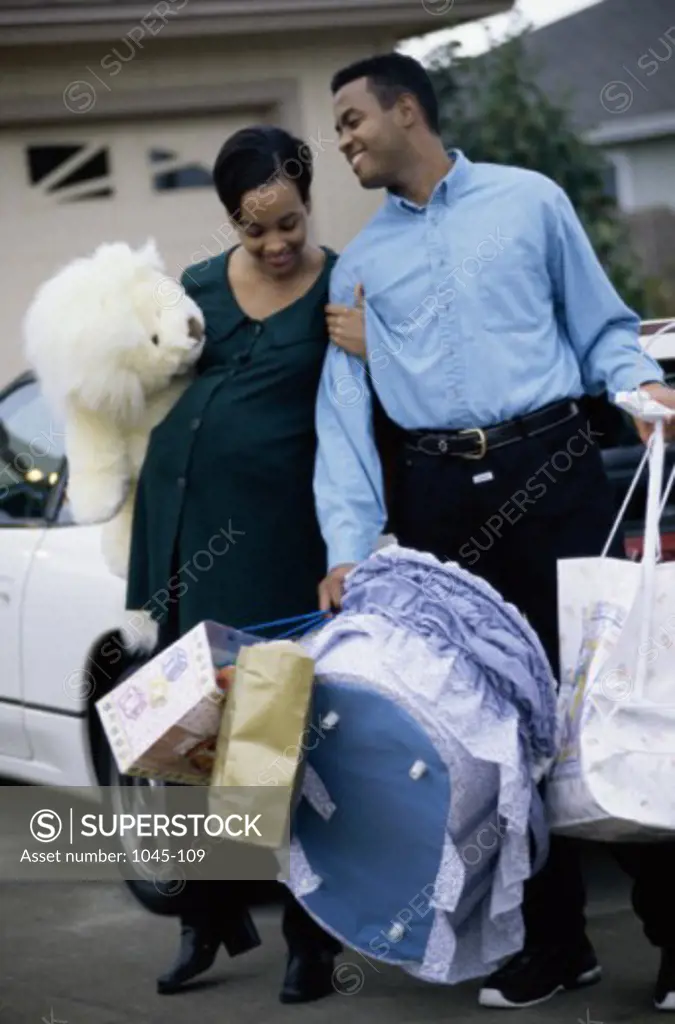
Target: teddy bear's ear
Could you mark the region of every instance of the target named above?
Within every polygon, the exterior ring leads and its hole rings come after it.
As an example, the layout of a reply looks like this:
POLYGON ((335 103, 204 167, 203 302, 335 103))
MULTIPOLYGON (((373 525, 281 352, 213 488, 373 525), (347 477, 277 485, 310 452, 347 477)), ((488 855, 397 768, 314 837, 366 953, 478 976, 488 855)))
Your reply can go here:
POLYGON ((164 270, 164 264, 156 243, 155 238, 149 238, 143 247, 139 251, 142 259, 159 270, 164 270))

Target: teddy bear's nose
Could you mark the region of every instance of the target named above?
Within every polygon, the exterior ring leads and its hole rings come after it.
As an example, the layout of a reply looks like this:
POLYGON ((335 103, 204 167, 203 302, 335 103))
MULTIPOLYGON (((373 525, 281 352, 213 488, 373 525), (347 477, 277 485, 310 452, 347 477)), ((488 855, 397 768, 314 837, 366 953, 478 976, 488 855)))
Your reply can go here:
POLYGON ((200 341, 203 335, 201 325, 197 319, 191 316, 188 321, 188 335, 196 341, 200 341))

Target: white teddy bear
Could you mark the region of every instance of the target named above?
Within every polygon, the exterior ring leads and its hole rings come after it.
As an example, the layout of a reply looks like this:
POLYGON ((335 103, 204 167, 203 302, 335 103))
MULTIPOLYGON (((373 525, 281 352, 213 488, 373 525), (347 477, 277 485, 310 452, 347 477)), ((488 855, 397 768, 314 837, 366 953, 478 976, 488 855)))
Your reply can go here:
POLYGON ((126 579, 136 486, 152 428, 161 421, 187 386, 204 343, 204 319, 200 309, 178 282, 168 276, 153 240, 136 251, 124 243, 102 244, 91 256, 73 260, 39 288, 24 318, 25 352, 47 400, 64 425, 66 455, 68 460, 68 496, 74 519, 80 523, 103 523, 102 546, 105 562, 115 575, 126 579))

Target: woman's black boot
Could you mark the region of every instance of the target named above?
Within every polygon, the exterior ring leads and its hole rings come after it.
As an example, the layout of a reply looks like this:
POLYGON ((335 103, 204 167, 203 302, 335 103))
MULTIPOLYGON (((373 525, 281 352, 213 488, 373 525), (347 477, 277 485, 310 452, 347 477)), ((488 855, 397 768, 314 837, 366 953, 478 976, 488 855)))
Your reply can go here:
POLYGON ((158 979, 157 987, 160 994, 171 994, 177 991, 188 981, 210 968, 215 961, 221 942, 231 957, 241 955, 261 945, 261 939, 248 908, 223 905, 221 910, 216 899, 210 913, 192 911, 181 918, 181 938, 178 956, 172 968, 158 979), (225 916, 221 921, 214 913, 214 909, 225 916))
POLYGON ((220 930, 215 930, 212 925, 182 923, 179 954, 171 969, 159 977, 157 983, 158 994, 171 994, 176 992, 188 981, 207 970, 213 965, 222 940, 220 930))

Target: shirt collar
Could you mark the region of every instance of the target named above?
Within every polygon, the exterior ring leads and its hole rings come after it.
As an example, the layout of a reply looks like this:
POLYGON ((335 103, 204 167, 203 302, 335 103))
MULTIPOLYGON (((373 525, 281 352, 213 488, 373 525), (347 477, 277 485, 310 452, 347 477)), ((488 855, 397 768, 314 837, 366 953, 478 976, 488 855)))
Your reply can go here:
POLYGON ((389 203, 402 210, 416 213, 423 212, 427 206, 440 204, 449 206, 466 179, 471 167, 472 163, 460 149, 450 149, 447 154, 455 159, 453 165, 447 174, 439 181, 425 206, 421 206, 404 198, 398 196, 388 191, 387 196, 389 203))

